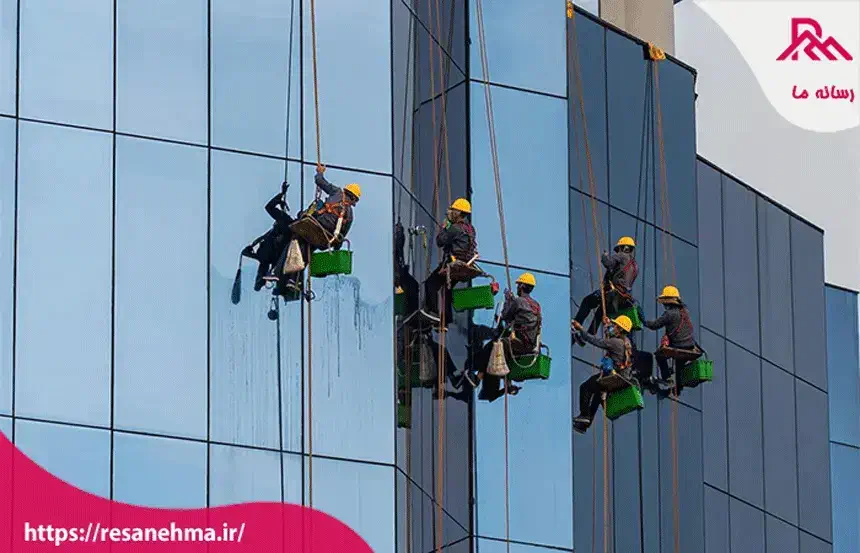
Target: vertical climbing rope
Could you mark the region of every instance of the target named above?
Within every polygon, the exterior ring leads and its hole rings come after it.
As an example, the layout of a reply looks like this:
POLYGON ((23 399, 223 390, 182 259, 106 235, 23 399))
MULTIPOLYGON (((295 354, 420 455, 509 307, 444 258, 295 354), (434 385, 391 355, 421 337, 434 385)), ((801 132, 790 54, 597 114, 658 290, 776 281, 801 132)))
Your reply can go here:
MULTIPOLYGON (((654 85, 654 101, 656 112, 656 123, 658 139, 661 180, 660 192, 661 196, 661 207, 662 223, 666 226, 663 234, 664 274, 671 266, 672 276, 672 282, 677 284, 675 261, 672 249, 672 242, 667 169, 666 165, 659 83, 659 67, 658 62, 665 59, 665 54, 653 45, 649 45, 649 56, 652 61, 654 85)), ((675 553, 680 553, 680 520, 678 462, 678 431, 677 427, 679 386, 680 377, 677 360, 673 360, 675 371, 675 385, 672 396, 671 429, 673 476, 673 506, 674 548, 675 553)))
MULTIPOLYGON (((576 90, 579 101, 580 119, 582 123, 591 203, 592 224, 595 241, 595 253, 598 257, 599 288, 601 299, 601 308, 603 316, 607 316, 606 305, 606 296, 603 284, 603 277, 602 266, 600 262, 600 245, 603 241, 597 219, 597 205, 595 179, 587 131, 587 123, 578 47, 575 12, 571 2, 567 2, 567 16, 571 21, 572 33, 568 34, 568 39, 573 38, 573 55, 576 90)), ((603 535, 604 553, 608 553, 608 547, 611 521, 609 517, 609 503, 608 420, 606 414, 606 400, 603 399, 603 479, 604 485, 603 512, 604 530, 603 535)), ((595 549, 596 489, 596 463, 593 463, 594 472, 593 477, 592 510, 592 553, 595 549)), ((593 443, 593 450, 596 456, 596 434, 594 434, 593 443)))
MULTIPOLYGON (((307 370, 308 404, 308 482, 309 506, 313 509, 313 407, 312 368, 313 364, 312 313, 312 301, 307 301, 308 325, 308 361, 307 370)), ((312 54, 314 101, 316 136, 316 144, 317 164, 321 166, 321 146, 319 104, 319 92, 315 16, 315 0, 310 0, 310 12, 312 40, 312 54)), ((312 297, 312 280, 311 273, 308 266, 307 287, 308 298, 312 297)), ((311 248, 308 244, 306 261, 310 265, 311 257, 311 248)), ((316 198, 320 198, 321 192, 317 186, 315 194, 316 198)))
MULTIPOLYGON (((507 289, 512 291, 512 283, 506 234, 506 228, 495 130, 489 68, 486 47, 482 1, 476 0, 476 6, 482 67, 484 79, 485 102, 493 168, 496 195, 499 217, 501 237, 507 284, 507 289)), ((506 543, 507 552, 510 553, 510 507, 509 474, 509 379, 504 377, 504 428, 505 462, 505 521, 506 543)))

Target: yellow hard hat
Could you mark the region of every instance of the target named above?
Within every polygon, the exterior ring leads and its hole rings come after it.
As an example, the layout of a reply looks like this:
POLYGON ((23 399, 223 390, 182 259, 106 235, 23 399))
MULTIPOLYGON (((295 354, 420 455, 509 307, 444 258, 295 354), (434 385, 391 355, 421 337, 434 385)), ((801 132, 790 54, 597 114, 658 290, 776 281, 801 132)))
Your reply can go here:
POLYGON ((536 280, 533 274, 526 272, 521 275, 516 281, 516 283, 528 285, 533 287, 536 286, 536 280))
POLYGON ((616 244, 616 247, 624 246, 628 246, 635 247, 636 245, 634 239, 628 236, 625 236, 620 238, 616 244))
POLYGON ((356 183, 352 183, 347 185, 346 184, 345 190, 353 195, 357 198, 361 198, 361 191, 360 186, 356 183))
POLYGON ((674 286, 668 285, 664 287, 662 293, 658 297, 658 301, 680 299, 680 294, 678 288, 674 286))
POLYGON ((456 210, 466 213, 471 214, 471 205, 469 201, 464 198, 458 198, 451 204, 450 208, 456 210))
POLYGON ((624 315, 620 315, 615 319, 612 322, 623 330, 627 333, 631 332, 632 326, 632 321, 628 316, 624 315))

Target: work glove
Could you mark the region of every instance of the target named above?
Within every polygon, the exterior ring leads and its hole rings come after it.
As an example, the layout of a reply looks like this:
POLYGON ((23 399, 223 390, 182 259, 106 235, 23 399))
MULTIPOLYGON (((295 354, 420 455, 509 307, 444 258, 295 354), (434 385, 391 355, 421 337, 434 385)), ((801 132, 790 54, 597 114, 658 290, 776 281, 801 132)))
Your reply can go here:
POLYGON ((504 292, 505 299, 508 300, 512 299, 514 297, 512 291, 508 288, 506 288, 504 292))
POLYGON ((285 181, 284 181, 281 186, 281 194, 285 196, 289 187, 289 184, 285 181))
POLYGON ((326 167, 320 163, 318 163, 317 166, 317 172, 321 174, 325 173, 326 167))

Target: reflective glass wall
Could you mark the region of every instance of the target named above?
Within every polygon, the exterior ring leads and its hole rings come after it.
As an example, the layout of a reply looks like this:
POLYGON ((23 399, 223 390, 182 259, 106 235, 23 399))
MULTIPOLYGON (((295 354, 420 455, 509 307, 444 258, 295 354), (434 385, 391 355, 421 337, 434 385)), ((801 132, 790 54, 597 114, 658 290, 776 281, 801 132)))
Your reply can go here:
MULTIPOLYGON (((825 298, 823 266, 823 232, 763 197, 738 180, 700 158, 697 171, 702 344, 715 362, 713 383, 702 387, 702 407, 705 546, 707 551, 725 550, 728 543, 733 551, 832 551, 830 474, 831 450, 829 439, 828 391, 839 385, 831 372, 834 321, 851 315, 834 308, 830 290, 825 298)), ((856 380, 856 325, 853 336, 843 331, 853 345, 856 380)))
MULTIPOLYGON (((569 166, 568 182, 570 305, 571 316, 578 311, 586 296, 597 290, 604 271, 599 255, 612 251, 620 237, 634 238, 638 276, 631 291, 647 320, 655 320, 663 310, 655 299, 665 285, 677 285, 690 313, 697 341, 702 342, 700 298, 707 292, 699 286, 700 263, 697 201, 693 70, 672 58, 652 64, 644 44, 577 12, 567 25, 567 106, 569 166)), ((702 387, 685 389, 677 400, 644 392, 644 409, 607 422, 600 409, 586 435, 573 433, 573 546, 576 551, 602 550, 650 553, 674 551, 676 537, 681 551, 704 551, 703 421, 702 387)), ((593 374, 603 353, 592 346, 573 345, 570 393, 573 416, 580 414, 579 386, 593 374)), ((660 333, 646 329, 630 334, 638 351, 654 352, 660 333)))
POLYGON ((395 444, 393 295, 390 287, 392 230, 393 190, 392 5, 384 0, 346 6, 335 0, 317 0, 314 23, 306 0, 79 1, 63 6, 37 0, 1 0, 0 5, 0 380, 0 429, 46 469, 88 491, 123 501, 156 506, 193 507, 259 500, 311 503, 355 528, 378 551, 395 551, 396 448, 395 444), (318 143, 328 179, 339 187, 357 181, 363 193, 349 237, 355 255, 352 274, 311 280, 315 301, 279 303, 279 320, 270 321, 271 290, 253 291, 256 263, 239 252, 273 225, 263 208, 287 180, 289 210, 294 215, 312 200, 318 143), (315 117, 312 24, 316 24, 319 126, 315 117), (241 270, 241 301, 230 301, 238 264, 241 270))
POLYGON ((860 479, 855 475, 860 464, 860 352, 858 348, 858 294, 852 291, 828 286, 826 292, 828 374, 829 388, 830 443, 833 519, 833 553, 845 553, 860 550, 860 538, 857 533, 860 526, 860 479))

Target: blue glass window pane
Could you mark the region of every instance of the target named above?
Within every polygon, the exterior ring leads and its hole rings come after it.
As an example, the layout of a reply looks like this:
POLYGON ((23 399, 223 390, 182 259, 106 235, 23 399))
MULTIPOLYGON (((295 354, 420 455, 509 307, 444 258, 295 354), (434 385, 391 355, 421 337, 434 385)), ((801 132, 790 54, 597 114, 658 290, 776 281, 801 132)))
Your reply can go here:
POLYGON ((793 303, 794 341, 795 371, 798 376, 824 390, 828 389, 825 357, 826 345, 826 333, 823 322, 826 317, 824 286, 824 264, 823 235, 820 231, 793 217, 791 223, 791 246, 793 303))
POLYGON ((297 454, 282 453, 283 463, 283 501, 287 503, 299 505, 303 505, 303 475, 302 456, 297 454))
POLYGON ((553 551, 559 551, 555 549, 526 544, 511 543, 509 550, 505 541, 501 540, 488 539, 484 538, 480 538, 476 540, 476 549, 477 553, 504 553, 508 551, 512 553, 549 553, 553 551))
POLYGON ((117 128, 124 132, 199 143, 205 143, 207 139, 207 107, 208 57, 207 46, 208 6, 206 0, 189 0, 181 2, 170 0, 127 0, 117 4, 117 67, 116 84, 117 128))
POLYGON ((114 0, 82 0, 66 3, 59 10, 56 3, 39 0, 21 0, 20 81, 20 116, 108 129, 113 127, 113 50, 114 0))
MULTIPOLYGON (((342 187, 351 182, 360 183, 363 196, 354 211, 355 219, 347 237, 354 252, 352 275, 313 279, 312 288, 316 298, 312 306, 312 366, 309 370, 305 359, 306 379, 310 371, 313 394, 313 453, 389 463, 394 462, 394 416, 392 392, 394 388, 393 353, 392 228, 379 222, 390 221, 392 216, 392 178, 330 169, 324 174, 331 183, 342 187)), ((305 203, 313 193, 314 166, 305 166, 305 203)))
POLYGON ((703 443, 704 448, 703 461, 704 480, 709 484, 727 492, 728 486, 727 412, 726 408, 727 402, 727 376, 725 346, 725 339, 703 328, 700 344, 714 363, 713 381, 702 388, 703 443))
POLYGON ((666 179, 664 183, 660 164, 658 118, 655 110, 655 121, 656 179, 656 197, 660 198, 665 194, 665 208, 659 200, 656 209, 656 219, 659 226, 688 241, 695 243, 697 237, 696 162, 696 129, 695 125, 694 74, 689 70, 672 61, 658 64, 655 76, 655 104, 657 100, 657 86, 660 98, 666 179))
POLYGON ((114 439, 114 500, 137 505, 166 508, 203 508, 206 503, 207 461, 207 447, 204 443, 173 439, 125 434, 117 432, 114 439))
POLYGON ((402 183, 409 183, 412 169, 412 147, 414 139, 414 126, 416 120, 413 115, 417 106, 415 95, 416 73, 416 30, 419 26, 417 20, 407 6, 401 1, 392 1, 392 97, 393 103, 394 163, 393 174, 402 183))
MULTIPOLYGON (((390 2, 345 3, 340 0, 321 0, 315 5, 319 104, 322 163, 388 173, 392 172, 391 77, 391 63, 390 2)), ((310 9, 303 8, 303 81, 304 151, 307 158, 316 158, 316 137, 310 9)))
MULTIPOLYGON (((429 493, 421 489, 414 483, 407 480, 404 474, 398 471, 396 475, 397 479, 397 497, 398 551, 410 551, 407 547, 408 537, 411 537, 412 545, 411 551, 434 551, 437 538, 434 527, 437 515, 437 507, 429 493), (411 536, 407 536, 407 531, 411 532, 411 536)), ((468 530, 452 518, 447 510, 443 513, 442 532, 442 544, 453 544, 464 540, 468 541, 468 530)), ((443 547, 444 550, 454 551, 455 548, 443 547)))
POLYGON ((108 426, 110 420, 112 223, 112 142, 109 134, 31 123, 21 123, 19 160, 18 235, 16 387, 16 415, 108 426), (62 272, 63 289, 71 291, 60 298, 46 291, 56 288, 58 267, 62 272))
POLYGON ((0 417, 0 432, 6 435, 7 439, 12 440, 12 419, 5 417, 0 417))
MULTIPOLYGON (((604 497, 602 485, 604 416, 599 412, 586 435, 573 433, 573 491, 574 495, 573 508, 573 521, 574 551, 589 551, 593 547, 600 551, 603 547, 603 527, 604 497), (597 480, 596 485, 594 480, 596 474, 597 480), (597 485, 596 493, 592 492, 597 485)), ((594 373, 593 367, 575 358, 572 363, 573 384, 572 389, 574 396, 578 398, 579 385, 594 373)), ((658 470, 655 463, 652 467, 645 464, 650 458, 643 448, 642 460, 644 474, 647 469, 654 469, 647 474, 657 474, 658 470)), ((501 536, 504 537, 504 502, 503 495, 496 516, 501 518, 501 536)), ((643 521, 643 527, 647 531, 649 522, 657 523, 657 516, 650 520, 643 521)), ((644 505, 653 505, 655 515, 659 508, 656 502, 650 504, 644 496, 644 505)), ((559 485, 557 489, 562 494, 570 488, 559 485)), ((531 508, 543 504, 538 502, 531 502, 531 508)), ((646 490, 645 486, 647 482, 643 481, 643 497, 646 490)), ((642 512, 647 516, 649 512, 646 507, 642 512)), ((578 400, 574 408, 579 412, 578 400)), ((520 539, 511 533, 511 539, 520 539)), ((483 494, 483 488, 479 487, 479 492, 483 494)), ((478 442, 478 452, 482 451, 478 442)), ((612 474, 610 473, 610 486, 612 481, 612 474)))
POLYGON ((606 37, 608 133, 610 198, 612 205, 650 222, 654 222, 654 186, 656 151, 656 141, 643 139, 647 121, 655 120, 650 102, 646 103, 646 77, 646 66, 641 45, 614 31, 608 29, 606 37))
POLYGON ((115 423, 117 427, 195 437, 206 437, 207 352, 207 155, 204 149, 145 140, 118 137, 116 147, 116 224, 115 423))
POLYGON ((591 195, 591 184, 589 180, 588 158, 586 154, 586 131, 587 127, 588 148, 591 158, 591 170, 594 177, 594 196, 608 202, 607 163, 606 73, 605 27, 583 16, 575 19, 576 37, 572 36, 574 26, 570 26, 571 39, 568 48, 568 73, 569 115, 570 170, 569 183, 573 187, 591 195), (579 79, 578 82, 575 62, 578 51, 579 79), (585 114, 586 128, 582 123, 582 110, 585 114), (580 102, 580 85, 584 106, 580 102), (574 51, 574 38, 577 47, 574 51))
POLYGON ((110 432, 103 430, 16 420, 15 444, 22 452, 47 471, 66 482, 87 492, 106 498, 110 497, 110 432))
POLYGON ((699 280, 701 292, 701 324, 718 332, 725 333, 725 299, 723 261, 722 174, 703 162, 699 162, 697 171, 698 187, 698 220, 699 280))
POLYGON ((860 481, 857 477, 857 468, 860 464, 860 449, 853 448, 838 444, 830 444, 831 453, 833 494, 832 501, 833 523, 833 547, 834 553, 854 553, 860 550, 860 534, 857 530, 860 526, 860 481))
POLYGON ((782 553, 798 553, 799 549, 799 539, 797 527, 790 525, 783 521, 768 514, 766 516, 766 530, 767 550, 782 553))
MULTIPOLYGON (((509 452, 510 482, 510 535, 513 540, 547 544, 571 548, 571 530, 572 508, 570 495, 572 416, 571 410, 570 331, 570 314, 568 305, 556 300, 569 294, 569 279, 536 273, 537 284, 532 297, 542 305, 542 340, 550 349, 553 362, 550 380, 524 382, 520 393, 509 401, 509 441, 512 445, 509 452), (549 426, 540 421, 554 421, 549 426), (540 470, 535 470, 538 459, 540 470)), ((499 484, 499 474, 504 474, 504 399, 493 402, 479 401, 475 406, 477 462, 478 524, 484 536, 505 537, 504 486, 499 484)), ((489 310, 474 313, 474 323, 491 326, 493 314, 489 310)), ((502 283, 505 278, 504 267, 485 265, 484 269, 502 283)), ((516 270, 511 278, 519 276, 516 270)))
POLYGON ((705 553, 725 553, 729 551, 730 532, 729 523, 729 496, 706 485, 704 491, 704 511, 706 520, 705 531, 705 553))
MULTIPOLYGON (((569 262, 565 239, 569 233, 567 204, 558 200, 568 195, 566 104, 563 100, 492 86, 495 128, 510 264, 564 273, 568 272, 569 262), (542 222, 539 236, 534 231, 536 218, 542 222), (529 117, 523 119, 522 113, 528 113, 529 117)), ((471 90, 472 97, 471 114, 472 135, 471 150, 473 219, 478 235, 478 247, 482 259, 504 262, 492 159, 486 115, 483 85, 474 84, 471 90)))
POLYGON ((731 553, 760 553, 765 550, 765 540, 764 513, 736 499, 730 498, 731 553))
POLYGON ((786 415, 794 410, 794 392, 795 378, 790 374, 765 361, 762 365, 762 399, 765 477, 765 502, 769 512, 793 524, 797 524, 797 440, 795 418, 786 415))
MULTIPOLYGON (((614 507, 613 519, 620 522, 613 525, 615 551, 632 551, 639 550, 641 540, 640 535, 642 522, 641 518, 640 487, 641 482, 639 470, 640 462, 640 451, 638 447, 639 427, 639 418, 635 416, 624 416, 612 423, 612 456, 611 465, 613 473, 612 500, 614 507)), ((602 436, 598 436, 598 440, 602 442, 602 436)))
POLYGON ((758 272, 756 230, 756 213, 755 194, 730 178, 725 178, 723 190, 723 218, 732 223, 723 225, 725 293, 725 303, 726 337, 753 352, 759 352, 760 340, 759 329, 758 272))
POLYGON ((791 243, 789 231, 790 219, 788 214, 760 196, 757 200, 758 206, 759 273, 760 279, 762 356, 785 370, 794 372, 793 347, 793 317, 786 316, 787 298, 791 297, 791 243))
POLYGON ((392 467, 314 457, 313 508, 324 512, 338 519, 359 534, 368 544, 373 551, 394 551, 395 547, 394 521, 395 517, 395 475, 392 467))
POLYGON ((289 81, 290 114, 290 157, 300 157, 300 106, 301 98, 300 75, 300 0, 257 0, 238 2, 231 0, 215 0, 211 3, 212 17, 211 43, 212 83, 212 143, 216 146, 281 156, 285 155, 286 106, 289 81), (291 21, 292 25, 292 60, 290 56, 291 21), (291 69, 291 76, 288 81, 288 65, 291 69))
POLYGON ((13 335, 12 330, 14 283, 14 250, 15 238, 14 234, 15 212, 15 152, 16 148, 15 119, 0 118, 0 353, 0 406, 0 414, 11 414, 12 396, 12 345, 13 335))
MULTIPOLYGON (((570 190, 569 211, 571 215, 571 222, 568 230, 570 238, 570 264, 572 313, 576 314, 582 301, 588 295, 598 289, 601 277, 602 266, 599 259, 602 251, 610 249, 609 222, 609 210, 606 205, 598 202, 593 207, 591 198, 575 190, 570 190), (598 238, 595 240, 595 217, 598 238), (599 243, 602 237, 603 244, 599 243)), ((602 355, 593 347, 584 348, 578 347, 573 350, 575 355, 587 361, 598 362, 602 355)), ((590 322, 591 318, 585 320, 590 322)))
MULTIPOLYGON (((210 403, 211 438, 215 441, 280 449, 278 375, 283 378, 283 407, 289 410, 284 419, 285 448, 296 450, 300 448, 301 401, 300 389, 301 383, 300 366, 279 366, 278 330, 280 324, 281 352, 300 359, 301 339, 301 306, 296 304, 281 305, 281 316, 276 323, 267 318, 272 296, 266 289, 255 293, 253 288, 258 262, 243 257, 241 302, 236 306, 230 302, 240 249, 270 229, 273 221, 263 208, 278 192, 284 179, 284 161, 213 150, 211 162, 211 255, 210 280, 211 352, 210 403)), ((301 187, 299 164, 290 164, 290 181, 294 183, 289 189, 288 200, 293 216, 300 208, 301 187)))
POLYGON ((831 544, 816 537, 803 532, 800 532, 800 553, 832 553, 832 548, 831 544))
POLYGON ((796 384, 797 432, 798 450, 799 498, 799 525, 801 529, 827 540, 831 539, 831 487, 829 465, 830 445, 828 441, 828 418, 827 395, 797 379, 796 384))
MULTIPOLYGON (((417 100, 423 103, 440 94, 442 90, 449 89, 465 80, 465 40, 463 36, 467 14, 465 3, 460 0, 405 0, 404 4, 412 4, 416 19, 421 22, 413 30, 413 46, 416 58, 415 62, 416 72, 417 100), (460 43, 447 42, 451 38, 460 43), (453 34, 449 36, 449 30, 453 27, 453 34), (436 40, 440 35, 443 40, 436 40)), ((408 25, 403 28, 408 32, 408 25)))
MULTIPOLYGON (((419 28, 426 28, 431 30, 434 42, 435 56, 438 56, 438 46, 442 46, 445 56, 449 57, 457 65, 450 70, 462 73, 461 68, 466 68, 466 49, 467 39, 465 35, 467 12, 466 3, 461 0, 403 0, 404 5, 410 6, 421 24, 419 28)), ((427 42, 427 35, 424 35, 423 42, 427 42)))
MULTIPOLYGON (((703 522, 702 506, 704 499, 702 471, 702 418, 699 412, 682 404, 677 405, 674 422, 672 410, 676 408, 669 399, 655 404, 653 407, 659 407, 660 443, 661 449, 660 464, 662 544, 674 544, 674 493, 678 494, 680 551, 702 551, 704 547, 702 534, 703 522), (673 427, 677 429, 676 442, 678 463, 676 468, 673 462, 673 427), (675 470, 677 470, 678 486, 674 486, 675 470)), ((643 478, 650 477, 643 474, 643 478)))
POLYGON ((758 358, 733 344, 726 343, 726 364, 728 399, 727 410, 729 449, 729 490, 732 495, 759 507, 763 507, 763 480, 761 390, 761 363, 758 358))
POLYGON ((827 311, 827 352, 828 380, 833 383, 828 392, 830 420, 830 440, 836 441, 860 447, 860 362, 858 356, 858 298, 856 293, 828 287, 826 291, 827 311))
POLYGON ((14 115, 16 107, 17 37, 17 10, 18 4, 17 0, 0 0, 0 113, 14 115))
POLYGON ((560 95, 566 95, 565 50, 566 35, 565 20, 559 17, 559 3, 551 0, 541 0, 527 3, 514 3, 482 2, 484 41, 488 63, 489 76, 485 75, 480 64, 481 56, 481 39, 477 7, 474 2, 470 2, 470 54, 473 61, 472 78, 560 95))
POLYGON ((210 506, 214 506, 263 501, 281 502, 281 453, 218 445, 212 445, 209 452, 210 458, 210 506))

